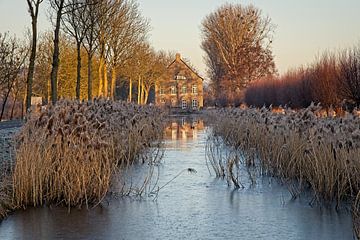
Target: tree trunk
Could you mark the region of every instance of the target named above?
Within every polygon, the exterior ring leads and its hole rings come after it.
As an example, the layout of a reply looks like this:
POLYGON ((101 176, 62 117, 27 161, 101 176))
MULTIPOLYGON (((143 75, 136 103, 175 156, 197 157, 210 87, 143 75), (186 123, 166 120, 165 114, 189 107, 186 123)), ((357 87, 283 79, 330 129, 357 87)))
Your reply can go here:
POLYGON ((101 55, 99 62, 99 67, 98 71, 99 77, 99 83, 98 96, 103 96, 103 62, 104 60, 102 56, 101 55))
POLYGON ((142 79, 141 84, 141 102, 142 106, 144 103, 144 93, 145 89, 144 86, 144 82, 142 79))
POLYGON ((47 82, 47 104, 49 104, 51 100, 51 79, 48 79, 47 82))
POLYGON ((103 78, 104 86, 104 95, 107 99, 108 95, 108 81, 107 68, 107 64, 108 63, 104 62, 104 80, 103 78))
POLYGON ((0 123, 2 120, 3 116, 6 102, 4 99, 4 103, 3 101, 1 110, 0 119, 0 123))
POLYGON ((15 107, 18 94, 18 90, 16 91, 15 92, 14 99, 11 111, 10 120, 14 119, 13 118, 14 109, 15 107))
POLYGON ((144 89, 144 104, 147 104, 149 92, 148 90, 144 89))
POLYGON ((52 104, 56 104, 58 96, 57 91, 57 81, 59 65, 59 57, 60 53, 59 46, 59 40, 60 28, 62 12, 64 4, 64 0, 61 0, 59 7, 57 11, 56 22, 54 34, 54 49, 52 67, 50 79, 51 79, 51 92, 52 104))
POLYGON ((111 86, 111 90, 110 95, 112 100, 115 100, 115 96, 116 80, 116 68, 114 65, 112 68, 111 86))
POLYGON ((137 93, 138 97, 138 103, 140 106, 141 97, 140 99, 141 95, 141 78, 139 74, 138 83, 138 89, 137 93))
POLYGON ((132 102, 132 80, 130 77, 129 82, 129 102, 132 102))
POLYGON ((81 42, 77 42, 77 72, 76 89, 76 99, 79 100, 80 100, 80 90, 81 74, 81 42))
POLYGON ((26 109, 29 109, 31 106, 32 88, 34 71, 35 67, 36 52, 37 44, 37 15, 33 16, 32 17, 32 44, 30 58, 29 63, 29 67, 27 77, 26 96, 26 109))
POLYGON ((101 97, 105 95, 104 92, 104 78, 105 78, 103 74, 104 74, 105 62, 105 43, 103 31, 100 28, 99 51, 99 59, 100 57, 99 64, 99 72, 98 70, 99 78, 99 87, 98 92, 99 90, 99 96, 101 97))
POLYGON ((27 100, 25 99, 27 98, 23 99, 21 106, 21 119, 24 119, 24 107, 25 101, 23 100, 27 100))
POLYGON ((87 72, 88 76, 88 101, 91 101, 92 99, 92 51, 91 47, 88 53, 88 74, 87 72))
POLYGON ((4 98, 1 110, 0 119, 0 123, 2 120, 5 108, 10 92, 12 88, 9 88, 11 89, 7 91, 4 98))

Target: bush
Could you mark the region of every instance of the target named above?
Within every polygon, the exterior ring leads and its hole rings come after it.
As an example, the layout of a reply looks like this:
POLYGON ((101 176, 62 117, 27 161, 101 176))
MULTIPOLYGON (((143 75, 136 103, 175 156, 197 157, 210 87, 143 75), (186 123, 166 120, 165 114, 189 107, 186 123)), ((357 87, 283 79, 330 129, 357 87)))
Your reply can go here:
POLYGON ((282 76, 262 79, 255 82, 248 87, 245 94, 245 102, 249 105, 258 107, 274 105, 275 106, 286 105, 295 108, 307 108, 312 102, 317 103, 321 103, 323 107, 329 108, 331 106, 335 107, 360 106, 360 47, 355 47, 348 50, 344 50, 338 55, 335 53, 325 53, 314 63, 306 68, 302 67, 288 72, 282 76))

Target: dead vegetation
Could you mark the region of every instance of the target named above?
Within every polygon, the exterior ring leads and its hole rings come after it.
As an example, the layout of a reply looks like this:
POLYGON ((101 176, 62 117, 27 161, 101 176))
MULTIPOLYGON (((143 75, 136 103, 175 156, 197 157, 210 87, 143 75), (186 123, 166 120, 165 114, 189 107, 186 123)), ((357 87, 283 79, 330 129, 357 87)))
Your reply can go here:
MULTIPOLYGON (((360 189, 360 180, 359 176, 360 166, 360 118, 352 114, 347 114, 343 117, 317 117, 322 107, 312 105, 308 108, 297 111, 286 109, 280 115, 266 108, 258 109, 221 109, 211 114, 215 121, 212 135, 207 146, 221 146, 220 142, 229 149, 237 154, 246 166, 255 166, 259 173, 277 177, 287 185, 293 197, 297 198, 302 192, 310 190, 314 195, 311 204, 316 203, 329 206, 335 203, 337 209, 343 201, 350 200, 354 201, 360 189)), ((213 147, 210 155, 214 158, 209 162, 214 166, 215 172, 220 174, 232 173, 232 171, 226 171, 224 166, 233 164, 231 158, 226 158, 220 162, 214 159, 222 159, 217 156, 219 149, 213 147)), ((359 222, 359 195, 354 208, 354 224, 359 222)))
MULTIPOLYGON (((118 176, 120 171, 124 172, 136 163, 147 163, 152 166, 161 156, 160 152, 163 129, 162 120, 163 115, 157 108, 104 100, 96 100, 92 102, 83 102, 62 100, 54 106, 49 106, 39 113, 30 115, 26 123, 16 137, 16 161, 10 184, 10 191, 2 191, 3 197, 8 198, 10 192, 12 208, 16 207, 37 206, 45 204, 60 204, 68 206, 86 206, 101 202, 109 191, 114 176, 118 176)), ((145 180, 138 193, 143 194, 143 189, 149 180, 145 180)), ((121 191, 130 191, 127 187, 121 191)))

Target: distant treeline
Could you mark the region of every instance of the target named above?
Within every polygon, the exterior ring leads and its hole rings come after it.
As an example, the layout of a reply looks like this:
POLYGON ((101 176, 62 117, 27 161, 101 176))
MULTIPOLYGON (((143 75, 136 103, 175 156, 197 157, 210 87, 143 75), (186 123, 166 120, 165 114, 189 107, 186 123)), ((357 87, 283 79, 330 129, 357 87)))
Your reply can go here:
POLYGON ((260 107, 265 105, 268 106, 272 104, 273 106, 286 105, 293 108, 300 108, 309 106, 311 102, 320 103, 324 107, 352 107, 360 105, 360 44, 350 49, 343 50, 338 52, 326 52, 311 65, 307 67, 302 67, 290 71, 279 77, 275 77, 265 78, 255 82, 248 87, 245 93, 245 102, 249 105, 260 107))

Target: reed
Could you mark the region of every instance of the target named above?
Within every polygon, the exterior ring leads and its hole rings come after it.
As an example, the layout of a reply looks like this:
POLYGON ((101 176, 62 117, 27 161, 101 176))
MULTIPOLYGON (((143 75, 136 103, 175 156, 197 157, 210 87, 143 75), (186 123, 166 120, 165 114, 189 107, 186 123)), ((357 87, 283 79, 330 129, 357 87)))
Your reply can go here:
POLYGON ((251 165, 255 164, 261 173, 278 177, 286 183, 294 198, 298 196, 306 189, 312 189, 314 202, 331 205, 334 201, 337 208, 343 200, 355 199, 356 195, 360 189, 360 178, 358 174, 360 167, 359 155, 360 157, 360 118, 349 113, 340 118, 329 117, 323 118, 317 117, 321 110, 320 106, 312 105, 308 108, 297 111, 286 109, 280 114, 265 108, 259 109, 222 109, 210 114, 215 121, 211 143, 218 142, 220 136, 225 145, 236 150, 243 161, 251 165))
POLYGON ((54 106, 49 106, 38 114, 32 113, 16 138, 16 163, 13 176, 13 196, 14 204, 19 207, 25 207, 29 205, 37 206, 45 204, 63 204, 69 206, 87 206, 91 204, 96 204, 103 200, 110 188, 112 178, 121 170, 125 170, 134 164, 149 161, 149 150, 155 148, 160 148, 163 130, 162 119, 163 115, 158 109, 146 106, 139 106, 122 102, 114 102, 101 99, 93 102, 83 102, 63 100, 59 102, 54 106))
POLYGON ((6 175, 8 176, 3 176, 0 180, 0 220, 6 217, 9 212, 13 209, 15 209, 15 205, 13 204, 12 193, 12 180, 10 175, 6 175))

